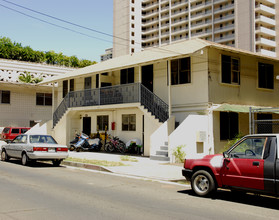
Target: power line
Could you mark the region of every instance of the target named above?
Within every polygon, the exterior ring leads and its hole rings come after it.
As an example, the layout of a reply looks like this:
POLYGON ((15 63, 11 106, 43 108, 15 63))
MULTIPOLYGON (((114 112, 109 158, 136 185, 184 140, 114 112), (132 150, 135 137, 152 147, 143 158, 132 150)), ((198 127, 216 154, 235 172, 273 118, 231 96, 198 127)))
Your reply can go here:
POLYGON ((98 33, 104 35, 114 38, 121 39, 121 40, 130 41, 127 39, 119 37, 94 29, 81 25, 68 21, 61 19, 57 17, 46 14, 42 12, 36 11, 38 10, 31 9, 21 5, 5 0, 1 0, 5 2, 16 6, 33 12, 50 18, 66 23, 81 28, 98 33))
MULTIPOLYGON (((104 38, 93 37, 95 36, 90 35, 74 30, 70 28, 65 27, 60 25, 55 24, 44 20, 27 14, 23 12, 17 10, 1 4, 0 5, 1 6, 5 8, 18 13, 31 18, 53 26, 61 28, 65 30, 71 31, 72 32, 85 36, 95 39, 107 42, 112 43, 111 41, 103 39, 104 38)), ((125 44, 121 44, 119 45, 123 45, 125 44)))
MULTIPOLYGON (((36 11, 38 10, 31 9, 21 5, 5 0, 1 0, 5 2, 16 6, 33 12, 50 18, 69 24, 77 27, 85 29, 91 31, 111 37, 117 39, 123 40, 129 42, 131 41, 128 39, 119 37, 114 35, 108 34, 104 32, 99 31, 95 29, 89 28, 82 25, 77 24, 72 22, 61 19, 57 17, 46 14, 42 12, 36 11)), ((28 15, 24 13, 8 7, 4 6, 0 4, 0 5, 4 7, 17 12, 24 15, 41 21, 55 26, 58 27, 69 30, 73 32, 77 33, 93 38, 100 40, 106 41, 106 40, 99 38, 94 37, 90 35, 85 34, 71 29, 70 28, 66 28, 62 26, 51 23, 35 17, 28 15)), ((153 47, 149 47, 162 51, 167 52, 177 53, 176 54, 182 55, 182 53, 178 53, 177 51, 173 51, 166 49, 154 46, 153 47)), ((141 45, 141 43, 134 41, 136 42, 134 43, 139 45, 139 48, 137 45, 136 47, 142 50, 144 50, 141 45)), ((116 42, 114 43, 123 46, 127 46, 127 45, 116 42)))

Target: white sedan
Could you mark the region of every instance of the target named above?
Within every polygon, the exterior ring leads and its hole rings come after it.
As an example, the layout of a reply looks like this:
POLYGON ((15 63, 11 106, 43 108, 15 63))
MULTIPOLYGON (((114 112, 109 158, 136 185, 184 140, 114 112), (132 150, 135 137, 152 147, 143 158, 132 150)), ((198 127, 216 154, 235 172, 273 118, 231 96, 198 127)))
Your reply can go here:
POLYGON ((23 134, 18 136, 10 143, 6 144, 2 146, 1 155, 1 161, 7 161, 11 158, 16 158, 21 159, 22 164, 25 165, 32 161, 41 160, 51 160, 54 166, 59 166, 63 159, 68 158, 68 150, 67 146, 62 145, 58 145, 52 136, 48 135, 32 134, 23 134))

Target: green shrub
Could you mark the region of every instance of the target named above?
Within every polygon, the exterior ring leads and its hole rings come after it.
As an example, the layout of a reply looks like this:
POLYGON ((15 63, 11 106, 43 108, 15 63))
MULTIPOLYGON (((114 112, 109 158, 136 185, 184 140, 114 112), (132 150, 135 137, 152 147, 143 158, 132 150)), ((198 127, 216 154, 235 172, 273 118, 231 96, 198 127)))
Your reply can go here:
POLYGON ((186 154, 183 149, 184 147, 185 149, 185 145, 179 145, 181 146, 177 146, 173 151, 172 154, 173 154, 175 158, 175 162, 178 163, 183 163, 185 158, 186 154))

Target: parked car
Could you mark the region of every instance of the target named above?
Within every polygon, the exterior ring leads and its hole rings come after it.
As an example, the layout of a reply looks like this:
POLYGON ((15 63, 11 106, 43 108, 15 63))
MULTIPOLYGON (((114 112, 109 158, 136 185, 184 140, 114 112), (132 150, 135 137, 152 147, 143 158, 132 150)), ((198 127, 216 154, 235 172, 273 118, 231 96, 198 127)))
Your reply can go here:
POLYGON ((29 127, 5 127, 2 132, 1 137, 2 140, 6 141, 10 141, 14 139, 14 138, 20 134, 24 134, 26 132, 31 128, 29 127))
POLYGON ((51 160, 54 166, 59 166, 62 161, 68 157, 68 147, 66 146, 57 144, 53 137, 49 135, 27 134, 23 134, 17 136, 12 142, 2 146, 1 155, 1 161, 7 161, 11 158, 16 158, 21 159, 22 165, 27 165, 29 162, 39 160, 51 160))
POLYGON ((279 168, 279 149, 278 145, 279 141, 279 134, 264 134, 260 135, 248 135, 244 137, 236 143, 228 150, 221 155, 207 155, 200 159, 185 159, 182 173, 191 183, 191 187, 196 194, 200 196, 206 196, 213 192, 218 188, 228 188, 235 191, 237 190, 241 190, 245 192, 253 192, 259 194, 269 194, 277 196, 279 195, 279 186, 278 182, 279 178, 278 172, 279 168))

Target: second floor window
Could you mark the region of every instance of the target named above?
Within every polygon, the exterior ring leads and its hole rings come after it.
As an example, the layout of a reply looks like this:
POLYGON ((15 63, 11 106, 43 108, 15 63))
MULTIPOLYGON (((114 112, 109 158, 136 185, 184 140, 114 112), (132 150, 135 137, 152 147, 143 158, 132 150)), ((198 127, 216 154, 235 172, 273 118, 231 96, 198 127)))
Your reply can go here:
POLYGON ((36 93, 36 105, 49 106, 53 105, 52 104, 52 94, 50 93, 36 93))
POLYGON ((231 56, 223 55, 222 56, 222 77, 222 83, 235 84, 240 84, 240 63, 238 58, 232 58, 231 56))
POLYGON ((274 68, 272 64, 260 63, 258 63, 258 84, 259 88, 272 89, 274 89, 274 68))
POLYGON ((68 80, 64 80, 63 83, 63 98, 67 95, 68 91, 68 80))
POLYGON ((190 57, 188 57, 186 58, 179 59, 173 60, 171 62, 171 85, 185 84, 191 82, 191 64, 190 57))
POLYGON ((10 104, 10 91, 0 90, 0 103, 3 104, 10 104))
POLYGON ((134 83, 134 68, 130 68, 126 69, 122 69, 121 71, 121 75, 120 82, 122 84, 134 83))

